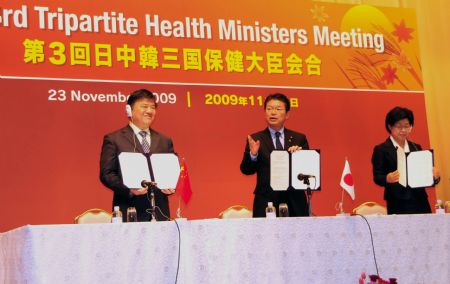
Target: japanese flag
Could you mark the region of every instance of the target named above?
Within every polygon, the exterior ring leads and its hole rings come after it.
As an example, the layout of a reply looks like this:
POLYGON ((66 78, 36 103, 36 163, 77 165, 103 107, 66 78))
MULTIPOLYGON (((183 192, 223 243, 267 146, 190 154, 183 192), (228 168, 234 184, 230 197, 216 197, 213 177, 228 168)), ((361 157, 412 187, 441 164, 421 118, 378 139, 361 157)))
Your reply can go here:
POLYGON ((346 159, 345 164, 341 178, 340 185, 351 197, 353 201, 355 198, 354 185, 353 178, 348 161, 346 159))

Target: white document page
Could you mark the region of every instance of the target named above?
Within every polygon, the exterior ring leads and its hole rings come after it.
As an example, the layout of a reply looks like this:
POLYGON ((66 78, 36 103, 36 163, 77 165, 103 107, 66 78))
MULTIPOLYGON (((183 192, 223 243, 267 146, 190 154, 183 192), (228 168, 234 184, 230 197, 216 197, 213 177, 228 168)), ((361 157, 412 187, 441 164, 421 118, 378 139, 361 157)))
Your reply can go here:
POLYGON ((176 187, 180 172, 180 166, 178 158, 175 154, 171 153, 163 153, 159 154, 151 154, 150 159, 151 163, 156 184, 157 187, 161 189, 175 189, 176 187))
POLYGON ((123 152, 118 155, 120 166, 123 182, 128 188, 134 188, 138 189, 142 188, 141 182, 144 180, 151 180, 150 174, 146 157, 141 153, 123 152))
POLYGON ((286 151, 272 151, 270 157, 270 185, 274 191, 284 191, 288 189, 289 185, 289 153, 286 151))
POLYGON ((434 182, 433 173, 433 152, 430 150, 419 151, 411 152, 407 154, 406 162, 407 166, 407 180, 408 185, 412 188, 433 186, 434 182))
POLYGON ((297 178, 299 174, 308 175, 314 176, 316 178, 308 178, 310 185, 310 189, 313 190, 320 188, 320 153, 316 150, 300 150, 290 154, 292 155, 291 159, 291 183, 294 188, 303 190, 307 189, 307 185, 303 184, 305 183, 297 178))

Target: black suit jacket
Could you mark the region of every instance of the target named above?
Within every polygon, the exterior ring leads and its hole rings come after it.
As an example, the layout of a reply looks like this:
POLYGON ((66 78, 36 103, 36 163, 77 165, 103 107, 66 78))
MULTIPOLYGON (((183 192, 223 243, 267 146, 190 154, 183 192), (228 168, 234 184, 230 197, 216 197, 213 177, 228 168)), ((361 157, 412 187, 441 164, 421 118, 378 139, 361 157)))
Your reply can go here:
MULTIPOLYGON (((126 211, 128 207, 135 207, 136 209, 139 221, 149 221, 151 216, 146 210, 150 208, 149 197, 145 195, 137 196, 132 196, 128 187, 123 184, 118 157, 121 152, 135 152, 144 153, 139 139, 135 135, 131 127, 128 125, 123 128, 104 136, 100 161, 100 179, 103 184, 114 192, 113 201, 113 206, 120 206, 124 219, 126 218, 126 211)), ((172 140, 152 129, 150 129, 151 140, 150 153, 173 153, 174 151, 172 140)), ((155 200, 156 204, 166 216, 170 216, 167 196, 156 189, 155 194, 155 200)), ((165 218, 157 211, 157 220, 165 220, 165 218)))
MULTIPOLYGON (((407 203, 413 200, 421 202, 423 204, 428 204, 428 197, 425 188, 416 188, 404 187, 397 182, 395 183, 386 183, 386 175, 397 170, 397 150, 389 137, 385 142, 375 146, 373 152, 372 158, 373 172, 373 179, 376 184, 385 188, 384 193, 384 198, 387 202, 389 214, 396 214, 401 212, 391 212, 397 208, 392 208, 391 204, 407 203)), ((407 141, 411 152, 423 150, 420 145, 410 141, 407 141)))
MULTIPOLYGON (((260 146, 257 161, 251 161, 249 146, 247 141, 240 169, 243 174, 250 175, 257 174, 257 179, 256 186, 254 190, 255 198, 253 208, 253 217, 265 217, 265 210, 268 201, 272 201, 277 208, 280 203, 287 203, 290 216, 307 216, 308 212, 305 194, 303 191, 294 190, 291 186, 286 192, 277 191, 273 191, 270 185, 270 153, 275 149, 268 127, 264 130, 251 135, 254 140, 260 140, 260 146)), ((285 128, 284 131, 284 150, 296 145, 305 149, 309 149, 308 141, 305 135, 285 128)))

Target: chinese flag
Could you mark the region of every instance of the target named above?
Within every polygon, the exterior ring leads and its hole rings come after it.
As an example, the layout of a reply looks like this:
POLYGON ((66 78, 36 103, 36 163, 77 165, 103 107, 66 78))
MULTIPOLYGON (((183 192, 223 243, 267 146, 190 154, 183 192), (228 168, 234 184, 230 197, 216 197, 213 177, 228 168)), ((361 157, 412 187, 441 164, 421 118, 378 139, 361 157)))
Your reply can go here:
POLYGON ((351 196, 352 200, 356 199, 355 198, 354 185, 353 178, 348 161, 346 159, 345 163, 341 178, 340 186, 351 196))
POLYGON ((191 197, 192 193, 188 171, 186 165, 184 158, 181 159, 180 168, 180 173, 176 188, 176 190, 180 195, 186 205, 188 203, 191 197))

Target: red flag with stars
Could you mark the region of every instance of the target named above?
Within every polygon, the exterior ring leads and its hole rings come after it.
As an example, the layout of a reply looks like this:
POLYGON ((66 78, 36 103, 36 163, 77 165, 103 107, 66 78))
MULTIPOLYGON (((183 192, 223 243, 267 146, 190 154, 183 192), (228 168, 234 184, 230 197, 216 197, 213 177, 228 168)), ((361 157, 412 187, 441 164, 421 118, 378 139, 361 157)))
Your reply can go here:
POLYGON ((181 159, 180 168, 180 173, 178 181, 176 187, 176 192, 178 192, 186 205, 189 201, 191 197, 192 193, 189 176, 188 172, 184 158, 181 159))

